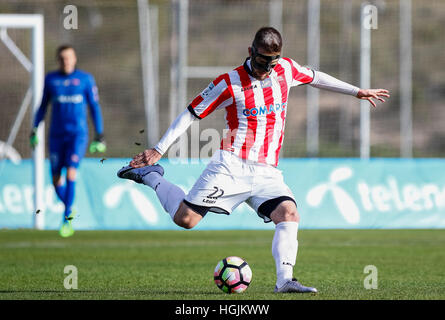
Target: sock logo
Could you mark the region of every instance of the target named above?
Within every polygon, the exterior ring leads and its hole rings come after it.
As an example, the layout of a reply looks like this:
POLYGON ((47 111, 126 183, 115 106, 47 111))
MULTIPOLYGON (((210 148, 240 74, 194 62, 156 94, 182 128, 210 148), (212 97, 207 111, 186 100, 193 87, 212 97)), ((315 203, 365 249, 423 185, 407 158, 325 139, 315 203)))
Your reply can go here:
POLYGON ((288 265, 293 266, 293 264, 288 262, 282 262, 283 265, 288 265))

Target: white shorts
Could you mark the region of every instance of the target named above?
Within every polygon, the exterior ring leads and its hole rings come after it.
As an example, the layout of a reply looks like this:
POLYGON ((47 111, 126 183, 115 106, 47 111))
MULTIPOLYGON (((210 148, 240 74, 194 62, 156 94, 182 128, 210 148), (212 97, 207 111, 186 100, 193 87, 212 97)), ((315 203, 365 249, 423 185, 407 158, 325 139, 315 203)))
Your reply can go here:
POLYGON ((291 191, 284 181, 281 171, 272 166, 258 163, 242 159, 231 152, 223 150, 218 150, 214 155, 210 162, 185 198, 185 203, 200 207, 205 207, 209 211, 220 213, 229 214, 242 203, 245 202, 256 211, 259 216, 264 219, 264 222, 270 222, 270 211, 274 209, 267 205, 259 207, 268 200, 277 199, 278 203, 285 200, 290 200, 295 202, 294 197, 291 191))

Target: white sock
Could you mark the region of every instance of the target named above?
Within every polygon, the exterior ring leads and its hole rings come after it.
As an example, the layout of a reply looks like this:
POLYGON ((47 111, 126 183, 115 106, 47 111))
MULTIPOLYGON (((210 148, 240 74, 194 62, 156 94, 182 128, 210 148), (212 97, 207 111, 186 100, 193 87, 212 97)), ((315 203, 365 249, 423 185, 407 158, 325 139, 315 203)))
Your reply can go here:
POLYGON ((173 221, 175 213, 178 209, 180 204, 185 197, 184 191, 179 187, 168 181, 164 178, 158 172, 152 172, 143 177, 143 182, 144 184, 154 189, 161 204, 165 211, 168 212, 173 221))
POLYGON ((293 273, 293 266, 295 265, 298 248, 298 239, 297 241, 298 226, 298 222, 285 221, 277 224, 272 243, 272 253, 276 264, 277 280, 276 284, 278 288, 282 287, 287 281, 292 279, 293 273))

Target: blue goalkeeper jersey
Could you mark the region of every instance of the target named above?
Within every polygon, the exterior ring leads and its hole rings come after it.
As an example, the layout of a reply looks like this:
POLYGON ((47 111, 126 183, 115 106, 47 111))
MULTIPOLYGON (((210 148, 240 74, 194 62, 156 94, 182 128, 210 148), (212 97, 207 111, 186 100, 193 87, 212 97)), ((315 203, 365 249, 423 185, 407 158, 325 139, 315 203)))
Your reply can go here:
POLYGON ((51 72, 46 75, 43 95, 41 104, 36 114, 33 127, 37 127, 44 118, 47 110, 48 104, 52 103, 52 113, 50 131, 50 138, 60 137, 66 135, 83 135, 88 136, 87 113, 87 105, 90 112, 94 125, 97 134, 103 134, 103 124, 98 95, 98 90, 93 76, 86 72, 77 69, 68 75, 60 71, 51 72))

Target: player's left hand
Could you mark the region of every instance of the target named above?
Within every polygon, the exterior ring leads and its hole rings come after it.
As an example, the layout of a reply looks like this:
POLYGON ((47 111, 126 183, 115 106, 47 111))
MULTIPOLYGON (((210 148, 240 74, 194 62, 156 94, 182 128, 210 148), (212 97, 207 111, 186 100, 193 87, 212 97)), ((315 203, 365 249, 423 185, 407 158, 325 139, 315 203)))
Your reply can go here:
POLYGON ((33 128, 30 135, 29 140, 30 138, 30 145, 33 150, 38 144, 37 129, 38 128, 33 128))
POLYGON ((389 92, 388 90, 384 89, 360 89, 358 93, 357 94, 357 98, 365 100, 367 100, 374 106, 372 107, 376 107, 376 103, 373 101, 373 97, 374 98, 382 102, 386 101, 382 98, 385 97, 390 97, 389 92))
POLYGON ((89 149, 90 153, 94 153, 98 152, 102 153, 106 152, 106 145, 103 134, 97 134, 95 138, 91 143, 89 149))

